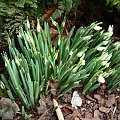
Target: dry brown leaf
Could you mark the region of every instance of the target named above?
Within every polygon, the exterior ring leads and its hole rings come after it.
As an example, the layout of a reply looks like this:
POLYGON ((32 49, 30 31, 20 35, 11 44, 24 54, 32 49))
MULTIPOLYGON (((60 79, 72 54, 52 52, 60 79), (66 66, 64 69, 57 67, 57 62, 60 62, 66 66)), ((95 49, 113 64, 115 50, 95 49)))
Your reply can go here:
POLYGON ((80 118, 80 120, 91 120, 93 119, 84 118, 80 118))
POLYGON ((118 116, 118 120, 120 120, 120 113, 118 116))
POLYGON ((39 105, 41 105, 37 108, 38 110, 38 114, 42 114, 47 110, 47 106, 45 102, 41 99, 39 101, 39 105))
POLYGON ((98 100, 99 102, 101 100, 101 96, 98 94, 94 94, 94 98, 98 100))
POLYGON ((65 116, 66 116, 72 113, 73 111, 67 107, 63 107, 62 112, 64 117, 65 116))
POLYGON ((94 117, 96 118, 92 118, 92 120, 102 120, 98 117, 94 117))
POLYGON ((99 107, 100 112, 107 113, 109 113, 110 109, 105 107, 99 107))
POLYGON ((0 104, 2 108, 2 120, 12 120, 14 116, 15 118, 16 114, 19 110, 19 108, 17 104, 15 103, 11 103, 13 102, 9 99, 7 98, 3 98, 0 100, 0 104))
POLYGON ((81 120, 77 117, 75 117, 75 120, 81 120))
POLYGON ((46 20, 52 15, 56 8, 56 6, 52 6, 54 7, 50 8, 43 14, 42 19, 42 20, 46 20))
POLYGON ((58 31, 56 29, 52 28, 50 28, 50 34, 53 39, 55 39, 58 35, 58 31))
POLYGON ((72 114, 67 114, 69 115, 65 116, 65 120, 71 120, 71 119, 75 120, 74 119, 72 116, 72 114))
POLYGON ((92 101, 96 102, 96 100, 88 95, 86 95, 87 98, 92 101))
POLYGON ((36 118, 31 117, 26 120, 36 120, 36 118))
POLYGON ((49 80, 48 83, 49 89, 50 87, 51 94, 51 98, 54 99, 55 98, 57 93, 56 92, 57 87, 58 85, 58 81, 56 80, 49 80))
POLYGON ((114 95, 110 95, 109 94, 108 99, 106 102, 107 107, 111 107, 114 103, 115 105, 115 95, 113 94, 114 95))
POLYGON ((74 116, 74 118, 77 117, 79 117, 80 119, 81 115, 79 109, 75 109, 73 112, 72 116, 74 116))
POLYGON ((85 118, 91 119, 92 118, 92 114, 91 113, 87 111, 86 113, 85 111, 85 118))

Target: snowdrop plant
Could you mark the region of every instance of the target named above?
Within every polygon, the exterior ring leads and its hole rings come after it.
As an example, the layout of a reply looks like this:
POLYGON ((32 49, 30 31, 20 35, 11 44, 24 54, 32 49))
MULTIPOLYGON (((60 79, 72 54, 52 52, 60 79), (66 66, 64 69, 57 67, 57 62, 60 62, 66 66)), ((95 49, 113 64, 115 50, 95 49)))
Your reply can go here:
POLYGON ((118 79, 117 75, 120 67, 116 65, 119 61, 120 55, 117 49, 120 48, 113 45, 111 38, 112 32, 106 32, 99 27, 96 27, 101 23, 94 23, 87 27, 86 28, 80 27, 75 34, 74 38, 72 37, 74 33, 74 26, 70 31, 67 36, 63 38, 62 33, 64 29, 65 24, 65 20, 59 25, 56 21, 52 20, 53 25, 55 25, 59 33, 55 44, 52 44, 52 37, 51 39, 48 23, 45 22, 43 27, 40 26, 39 20, 37 20, 37 32, 30 30, 30 25, 28 19, 24 31, 21 27, 18 37, 19 49, 17 48, 15 43, 13 39, 8 41, 9 45, 9 56, 5 53, 2 54, 8 72, 10 77, 8 81, 3 74, 1 76, 2 80, 5 85, 9 97, 14 101, 14 94, 20 98, 24 106, 29 109, 33 107, 38 100, 41 93, 46 95, 49 91, 48 81, 51 80, 59 82, 56 89, 57 91, 57 95, 61 96, 65 94, 68 90, 80 84, 84 84, 85 86, 83 90, 83 94, 86 94, 90 92, 99 87, 102 83, 106 82, 110 88, 111 85, 115 83, 117 85, 111 90, 115 90, 118 87, 119 83, 118 79), (112 76, 112 80, 105 80, 110 77, 108 76, 112 76), (113 69, 114 65, 116 67, 113 69), (99 81, 102 80, 102 82, 99 81))

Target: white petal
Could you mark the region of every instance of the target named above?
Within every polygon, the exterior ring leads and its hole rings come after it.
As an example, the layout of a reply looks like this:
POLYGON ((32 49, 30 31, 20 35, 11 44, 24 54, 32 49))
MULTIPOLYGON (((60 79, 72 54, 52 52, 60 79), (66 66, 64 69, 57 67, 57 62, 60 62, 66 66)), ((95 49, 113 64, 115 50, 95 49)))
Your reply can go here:
POLYGON ((102 29, 103 28, 99 26, 95 26, 94 29, 94 30, 98 31, 102 29))
POLYGON ((77 72, 78 68, 77 65, 75 68, 74 67, 72 71, 75 72, 73 73, 77 72))
POLYGON ((72 106, 73 107, 77 108, 79 105, 79 108, 82 104, 82 100, 76 90, 75 92, 74 90, 73 95, 71 102, 72 106))
POLYGON ((101 51, 105 49, 107 47, 101 47, 101 46, 96 49, 99 51, 101 51))
POLYGON ((84 52, 79 52, 77 55, 77 57, 81 57, 83 53, 84 52))
POLYGON ((112 34, 113 34, 113 25, 109 25, 108 32, 112 34))
POLYGON ((28 19, 27 22, 27 27, 30 28, 30 24, 28 19))
POLYGON ((105 79, 101 74, 98 79, 98 82, 101 83, 105 83, 105 79))
POLYGON ((70 51, 69 55, 72 56, 73 52, 74 51, 70 51))
POLYGON ((106 65, 108 61, 103 61, 102 64, 103 66, 106 65))
POLYGON ((82 65, 85 65, 85 60, 82 60, 82 65))

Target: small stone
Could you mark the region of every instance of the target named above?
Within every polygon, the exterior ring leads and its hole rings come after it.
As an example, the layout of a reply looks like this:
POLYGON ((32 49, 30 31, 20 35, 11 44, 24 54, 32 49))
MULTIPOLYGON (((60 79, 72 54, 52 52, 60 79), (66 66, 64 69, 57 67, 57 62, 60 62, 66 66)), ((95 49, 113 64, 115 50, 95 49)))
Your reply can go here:
POLYGON ((94 117, 99 117, 100 113, 99 110, 95 110, 94 113, 94 117))
POLYGON ((110 109, 105 107, 99 107, 99 111, 105 113, 109 113, 110 109))

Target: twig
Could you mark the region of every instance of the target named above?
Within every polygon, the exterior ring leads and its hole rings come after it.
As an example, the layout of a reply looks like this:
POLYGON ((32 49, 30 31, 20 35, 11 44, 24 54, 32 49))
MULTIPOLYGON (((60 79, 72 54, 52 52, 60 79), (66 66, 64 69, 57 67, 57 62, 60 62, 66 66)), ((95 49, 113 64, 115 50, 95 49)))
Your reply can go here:
POLYGON ((48 109, 42 114, 38 120, 42 120, 42 119, 51 108, 48 109))
POLYGON ((60 108, 56 100, 54 98, 53 101, 54 107, 57 107, 56 112, 57 116, 59 120, 64 120, 64 118, 60 108))

